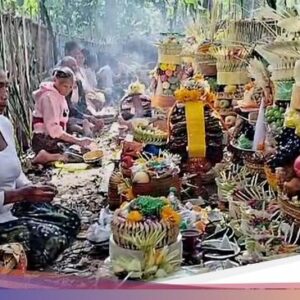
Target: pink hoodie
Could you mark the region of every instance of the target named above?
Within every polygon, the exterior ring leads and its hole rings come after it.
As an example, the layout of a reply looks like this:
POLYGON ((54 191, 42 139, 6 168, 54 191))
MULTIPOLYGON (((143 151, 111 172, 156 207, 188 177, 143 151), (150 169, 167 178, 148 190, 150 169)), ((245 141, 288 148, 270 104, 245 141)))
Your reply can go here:
POLYGON ((34 133, 40 133, 48 135, 52 138, 60 138, 66 129, 67 121, 68 123, 69 110, 67 102, 64 96, 59 93, 52 82, 41 83, 39 90, 35 91, 33 95, 35 102, 35 108, 33 114, 33 125, 34 133))

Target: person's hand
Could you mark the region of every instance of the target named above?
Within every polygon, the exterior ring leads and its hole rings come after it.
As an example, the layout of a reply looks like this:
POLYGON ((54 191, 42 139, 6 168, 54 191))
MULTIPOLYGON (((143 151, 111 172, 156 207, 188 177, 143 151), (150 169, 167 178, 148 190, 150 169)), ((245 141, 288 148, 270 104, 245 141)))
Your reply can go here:
POLYGON ((96 120, 95 125, 93 129, 94 133, 98 133, 103 129, 105 125, 103 120, 99 119, 97 119, 97 122, 96 120))
POLYGON ((17 190, 17 192, 20 196, 20 198, 23 201, 35 203, 47 202, 51 202, 54 198, 56 196, 57 192, 56 188, 55 188, 51 186, 27 186, 17 190))
POLYGON ((78 145, 83 148, 88 148, 93 141, 92 139, 88 138, 82 138, 84 139, 80 139, 78 142, 78 145))

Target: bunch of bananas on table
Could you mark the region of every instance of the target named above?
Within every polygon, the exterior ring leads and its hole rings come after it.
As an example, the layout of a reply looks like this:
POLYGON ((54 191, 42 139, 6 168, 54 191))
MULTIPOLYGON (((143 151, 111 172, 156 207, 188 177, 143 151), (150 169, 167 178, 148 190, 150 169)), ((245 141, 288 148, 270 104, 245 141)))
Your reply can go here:
POLYGON ((151 125, 146 126, 142 124, 137 124, 134 128, 133 130, 134 136, 135 141, 142 143, 151 145, 162 146, 167 144, 168 135, 167 132, 165 132, 151 125))

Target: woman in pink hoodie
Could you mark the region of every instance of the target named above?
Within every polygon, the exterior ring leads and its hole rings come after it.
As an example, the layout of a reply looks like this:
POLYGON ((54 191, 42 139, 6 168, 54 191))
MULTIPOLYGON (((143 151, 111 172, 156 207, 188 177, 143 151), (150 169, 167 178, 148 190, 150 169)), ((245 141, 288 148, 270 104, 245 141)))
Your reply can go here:
POLYGON ((66 128, 68 122, 69 110, 65 97, 69 95, 73 89, 75 81, 74 73, 68 68, 61 68, 55 71, 53 82, 48 82, 42 83, 38 91, 34 92, 35 108, 33 115, 33 129, 34 133, 32 143, 32 148, 36 155, 36 156, 32 163, 39 164, 45 164, 56 161, 67 161, 68 159, 66 155, 62 154, 62 150, 59 146, 59 143, 65 143, 71 145, 76 144, 85 149, 92 141, 89 139, 79 139, 67 133, 66 128))

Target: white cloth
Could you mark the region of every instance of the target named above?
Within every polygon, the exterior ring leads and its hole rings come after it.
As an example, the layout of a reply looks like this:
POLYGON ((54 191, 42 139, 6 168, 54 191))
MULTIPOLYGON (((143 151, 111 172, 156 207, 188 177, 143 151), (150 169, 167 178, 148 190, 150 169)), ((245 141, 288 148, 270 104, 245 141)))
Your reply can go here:
POLYGON ((104 89, 104 90, 108 89, 112 89, 113 87, 113 72, 110 66, 107 65, 103 67, 97 72, 97 74, 100 84, 100 89, 104 89))
POLYGON ((97 87, 97 81, 96 72, 90 68, 86 68, 85 71, 86 78, 88 86, 88 89, 91 90, 91 91, 96 89, 97 87))
POLYGON ((3 223, 17 219, 12 215, 11 211, 13 204, 4 205, 5 195, 4 196, 5 191, 13 190, 30 184, 30 181, 26 177, 22 171, 21 164, 18 157, 16 150, 14 139, 14 132, 13 127, 10 121, 4 116, 0 115, 0 132, 6 142, 7 146, 3 151, 0 151, 0 211, 0 223, 3 223))
POLYGON ((83 88, 85 92, 89 92, 93 90, 90 85, 87 77, 86 70, 85 68, 79 68, 79 72, 76 75, 77 79, 81 80, 83 88))

